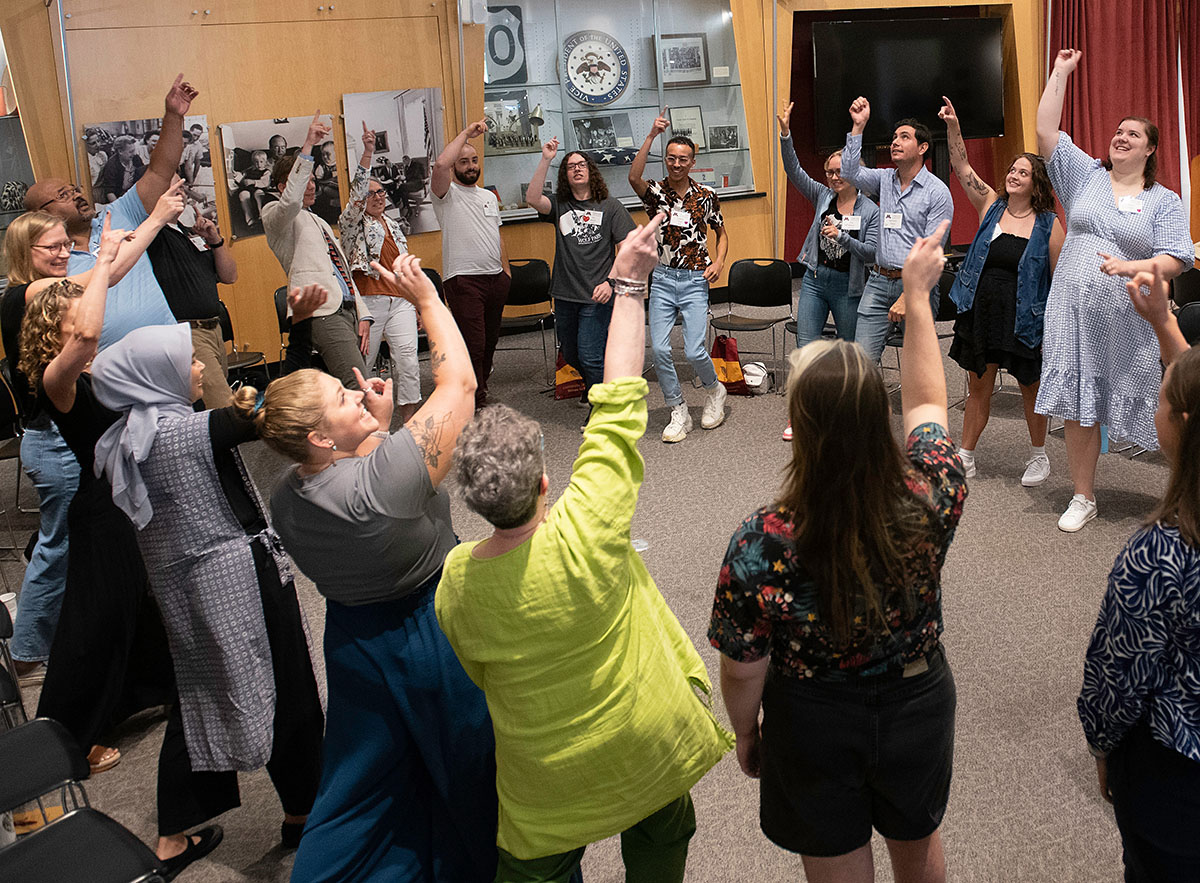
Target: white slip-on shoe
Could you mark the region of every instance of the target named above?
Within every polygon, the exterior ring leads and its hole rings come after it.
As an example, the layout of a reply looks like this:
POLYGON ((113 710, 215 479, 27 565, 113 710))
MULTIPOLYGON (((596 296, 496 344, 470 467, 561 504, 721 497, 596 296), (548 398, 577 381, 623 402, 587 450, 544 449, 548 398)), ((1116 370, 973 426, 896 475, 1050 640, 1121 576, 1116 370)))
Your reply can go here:
POLYGON ((1026 463, 1026 468, 1021 479, 1021 484, 1026 487, 1034 487, 1039 486, 1047 480, 1051 471, 1050 462, 1045 454, 1034 454, 1026 463))
POLYGON ((673 443, 681 441, 686 437, 687 432, 691 431, 693 427, 693 422, 685 402, 672 407, 670 421, 663 431, 662 436, 662 442, 673 443))
POLYGON ((958 454, 962 462, 964 469, 964 477, 971 478, 976 475, 976 461, 973 453, 969 454, 959 448, 958 454))
POLYGON ((1097 516, 1097 506, 1095 502, 1087 499, 1083 494, 1075 494, 1072 499, 1067 509, 1060 518, 1058 522, 1058 528, 1065 532, 1076 532, 1097 516))
POLYGON ((702 412, 701 425, 703 429, 713 429, 719 426, 725 418, 725 405, 727 394, 724 384, 718 381, 715 387, 709 391, 702 412))

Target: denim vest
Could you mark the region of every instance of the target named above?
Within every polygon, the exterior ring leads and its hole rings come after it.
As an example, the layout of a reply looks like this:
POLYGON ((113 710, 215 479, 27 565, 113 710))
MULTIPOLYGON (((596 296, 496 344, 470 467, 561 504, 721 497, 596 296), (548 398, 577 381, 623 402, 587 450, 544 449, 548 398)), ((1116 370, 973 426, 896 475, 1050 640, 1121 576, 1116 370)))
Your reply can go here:
MULTIPOLYGON (((1015 334, 1018 340, 1033 349, 1042 343, 1044 313, 1050 287, 1049 240, 1055 216, 1053 211, 1039 213, 1037 217, 1027 245, 1018 265, 1015 334)), ((949 295, 961 314, 972 308, 977 285, 989 252, 994 229, 1006 207, 1006 202, 998 199, 989 208, 957 274, 949 295)))

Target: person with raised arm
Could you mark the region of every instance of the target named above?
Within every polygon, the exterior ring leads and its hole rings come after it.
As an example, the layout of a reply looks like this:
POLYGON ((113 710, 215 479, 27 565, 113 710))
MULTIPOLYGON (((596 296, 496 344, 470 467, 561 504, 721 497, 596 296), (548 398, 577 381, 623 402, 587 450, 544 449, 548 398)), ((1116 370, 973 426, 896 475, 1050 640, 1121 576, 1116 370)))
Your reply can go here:
POLYGON ((1048 420, 1034 411, 1042 365, 1041 344, 1044 312, 1052 275, 1065 235, 1056 217, 1054 194, 1041 156, 1022 152, 1012 161, 1005 176, 1003 195, 981 180, 969 162, 957 115, 950 99, 945 97, 939 116, 946 124, 951 165, 980 219, 980 225, 949 293, 959 312, 949 354, 968 374, 968 395, 964 409, 963 436, 959 452, 968 479, 976 475, 975 448, 988 421, 996 374, 1002 368, 1019 382, 1032 450, 1020 483, 1028 488, 1042 484, 1050 475, 1050 462, 1044 450, 1048 420))
POLYGON ((651 217, 661 213, 667 218, 658 231, 659 264, 651 278, 649 306, 650 336, 657 378, 671 417, 661 436, 667 444, 682 441, 693 425, 677 375, 671 350, 671 335, 677 316, 682 318, 684 353, 707 393, 701 416, 702 429, 716 429, 725 419, 726 388, 717 378, 713 361, 705 345, 708 322, 709 288, 721 274, 728 249, 728 237, 717 194, 689 177, 695 162, 696 148, 692 139, 678 134, 668 141, 665 151, 666 179, 652 182, 643 179, 648 154, 654 142, 670 125, 664 106, 634 159, 627 178, 651 217), (715 259, 710 256, 706 238, 711 227, 715 238, 715 259))
POLYGON ((551 164, 560 146, 556 137, 542 146, 542 155, 527 189, 527 204, 539 213, 539 218, 555 225, 555 255, 552 279, 556 333, 565 361, 579 371, 585 385, 582 401, 587 403, 587 390, 602 381, 606 343, 613 308, 612 285, 608 277, 618 245, 635 226, 630 214, 609 191, 599 168, 590 156, 580 151, 567 152, 559 167, 555 193, 546 196, 542 189, 551 164))
POLYGON ((375 262, 371 269, 415 305, 428 338, 434 390, 418 411, 396 431, 389 433, 393 408, 390 380, 361 380, 361 391, 347 390, 326 374, 304 369, 269 384, 254 419, 262 440, 296 464, 281 480, 271 498, 272 521, 290 556, 326 599, 324 649, 329 697, 321 782, 294 864, 292 881, 428 880, 440 883, 490 883, 495 873, 496 796, 493 735, 482 692, 470 682, 437 624, 432 600, 446 554, 457 543, 444 482, 461 428, 473 414, 475 387, 471 358, 451 316, 414 255, 400 255, 390 270, 375 262))
MULTIPOLYGON (((872 360, 878 361, 883 351, 890 323, 904 321, 902 263, 917 239, 929 236, 945 220, 953 220, 953 203, 948 187, 924 165, 932 137, 927 127, 916 119, 906 118, 894 124, 890 151, 894 168, 878 169, 861 166, 862 134, 870 117, 870 105, 866 98, 860 96, 853 101, 849 111, 852 123, 842 154, 842 177, 880 204, 881 224, 876 251, 876 263, 872 266, 859 304, 856 340, 872 360)), ((936 315, 939 293, 936 279, 929 294, 936 315)))
MULTIPOLYGON (((814 205, 815 215, 797 260, 805 269, 797 305, 797 348, 821 336, 827 319, 832 312, 838 338, 854 342, 857 323, 857 313, 870 265, 874 263, 879 230, 878 206, 841 177, 842 150, 834 151, 824 163, 825 184, 814 181, 800 165, 791 136, 789 122, 794 102, 790 102, 778 116, 780 151, 785 172, 794 187, 814 205)), ((790 426, 783 433, 784 442, 793 439, 790 426)))
POLYGON ((646 279, 656 260, 655 232, 666 217, 660 214, 625 238, 613 265, 613 312, 606 348, 603 382, 591 388, 593 410, 564 495, 551 507, 540 424, 503 405, 484 410, 462 431, 454 474, 468 506, 493 525, 489 538, 457 547, 447 557, 435 604, 439 623, 469 676, 485 693, 496 733, 496 781, 500 802, 498 883, 564 883, 576 875, 587 844, 620 833, 627 880, 681 882, 696 818, 688 790, 727 752, 732 740, 695 691, 711 691, 703 661, 660 594, 630 540, 630 528, 645 467, 637 446, 646 429, 648 387, 643 377, 646 279))
POLYGON ((891 431, 889 399, 878 368, 858 345, 838 340, 817 340, 791 353, 787 395, 793 427, 792 457, 778 499, 749 516, 733 534, 718 578, 708 636, 720 653, 721 691, 735 733, 738 763, 746 775, 760 780, 760 825, 769 840, 801 857, 807 879, 864 883, 874 880, 873 829, 883 835, 896 880, 906 883, 942 883, 946 868, 939 832, 951 781, 956 696, 954 681, 940 638, 943 629, 941 570, 968 492, 962 464, 948 435, 945 374, 928 296, 945 266, 941 245, 950 222, 946 219, 926 237, 918 238, 903 265, 907 325, 901 358, 903 451, 891 431))
POLYGON ((372 261, 390 267, 400 255, 408 253, 406 237, 399 223, 386 215, 387 199, 384 185, 371 176, 371 162, 375 147, 376 135, 363 120, 361 138, 362 150, 350 188, 350 198, 340 217, 338 225, 343 250, 348 254, 354 281, 373 317, 366 359, 367 370, 373 373, 383 339, 387 339, 390 353, 392 388, 396 411, 401 422, 406 422, 418 408, 421 399, 418 357, 418 333, 416 312, 411 302, 400 295, 371 268, 372 261))
POLYGON ((1160 445, 1170 470, 1166 490, 1152 515, 1126 544, 1114 563, 1087 651, 1077 709, 1090 752, 1095 756, 1101 797, 1112 803, 1121 838, 1126 881, 1200 880, 1200 844, 1195 835, 1200 826, 1200 696, 1194 686, 1200 679, 1200 655, 1193 640, 1200 615, 1200 420, 1200 349, 1188 347, 1168 304, 1168 283, 1160 268, 1139 271, 1125 283, 1132 309, 1148 323, 1157 341, 1164 374, 1154 418, 1160 445))
POLYGON ((457 135, 438 156, 431 171, 432 204, 442 230, 443 262, 443 282, 446 301, 466 344, 475 374, 475 407, 480 408, 488 402, 488 382, 499 337, 503 312, 511 284, 511 273, 503 239, 498 231, 502 224, 498 197, 479 186, 480 160, 477 149, 467 141, 487 132, 487 124, 482 120, 471 124, 457 135))
POLYGON ((350 265, 329 224, 312 211, 316 191, 313 179, 314 149, 328 138, 330 128, 318 110, 309 125, 304 143, 297 153, 283 155, 272 167, 272 186, 279 194, 279 199, 263 206, 262 221, 268 244, 287 274, 289 287, 298 288, 316 284, 330 292, 327 301, 311 317, 311 339, 328 372, 348 387, 355 384, 356 371, 366 373, 363 355, 367 351, 372 317, 351 276, 350 265))
MULTIPOLYGON (((183 153, 183 119, 199 93, 179 74, 166 95, 160 136, 145 170, 134 186, 97 214, 92 203, 78 187, 58 178, 40 179, 26 194, 24 204, 28 211, 46 211, 63 221, 72 242, 66 271, 73 276, 83 274, 96 264, 104 217, 111 215, 114 227, 135 230, 148 219, 162 195, 170 189, 183 153)), ((143 255, 119 278, 106 302, 104 324, 98 348, 103 349, 137 327, 175 323, 174 319, 148 258, 143 255)))
POLYGON ((1082 52, 1065 48, 1058 53, 1037 110, 1038 147, 1067 218, 1067 233, 1046 306, 1043 367, 1036 405, 1037 413, 1064 418, 1068 461, 1075 493, 1057 525, 1064 532, 1078 531, 1097 515, 1095 480, 1101 444, 1101 426, 1107 426, 1110 438, 1127 439, 1148 450, 1159 447, 1153 415, 1161 378, 1153 332, 1131 307, 1122 278, 1157 269, 1168 280, 1192 265, 1195 256, 1184 208, 1179 196, 1156 182, 1158 127, 1143 117, 1123 117, 1112 137, 1105 161, 1090 157, 1059 129, 1068 80, 1079 64, 1082 52))

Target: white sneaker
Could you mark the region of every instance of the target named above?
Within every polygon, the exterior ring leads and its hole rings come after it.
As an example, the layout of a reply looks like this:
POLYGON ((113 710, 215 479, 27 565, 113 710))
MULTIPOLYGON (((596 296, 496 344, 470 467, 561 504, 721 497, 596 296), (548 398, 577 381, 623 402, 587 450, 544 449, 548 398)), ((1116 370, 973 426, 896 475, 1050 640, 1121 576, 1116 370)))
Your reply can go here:
POLYGON ((693 423, 686 402, 672 407, 670 420, 662 434, 662 442, 673 443, 681 441, 686 437, 687 432, 692 431, 693 423))
POLYGON ((1026 487, 1035 487, 1044 483, 1050 475, 1051 469, 1050 462, 1045 454, 1036 454, 1026 461, 1026 468, 1021 480, 1021 484, 1026 487))
POLYGON ((1076 532, 1097 516, 1097 506, 1095 502, 1088 499, 1081 494, 1075 494, 1072 499, 1067 509, 1060 518, 1058 522, 1058 528, 1065 532, 1076 532))
POLYGON ((976 474, 976 465, 975 458, 973 453, 969 454, 959 448, 958 454, 962 462, 964 469, 964 474, 966 478, 973 478, 976 474))
POLYGON ((719 426, 725 418, 725 404, 727 393, 724 384, 718 381, 716 385, 708 394, 702 411, 701 426, 705 429, 713 429, 719 426))

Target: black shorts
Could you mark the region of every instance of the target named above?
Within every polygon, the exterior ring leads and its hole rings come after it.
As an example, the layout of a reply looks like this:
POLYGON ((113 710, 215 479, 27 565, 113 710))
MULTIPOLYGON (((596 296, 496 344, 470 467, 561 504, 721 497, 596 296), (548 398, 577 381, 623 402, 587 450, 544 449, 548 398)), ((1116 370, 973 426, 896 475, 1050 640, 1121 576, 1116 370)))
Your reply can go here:
POLYGON ((843 682, 801 680, 772 673, 764 689, 760 789, 760 821, 763 832, 775 845, 803 855, 825 857, 847 854, 869 842, 873 827, 888 839, 912 841, 927 837, 939 827, 945 811, 951 778, 956 694, 952 673, 941 649, 931 656, 927 672, 908 678, 882 676, 843 682))

